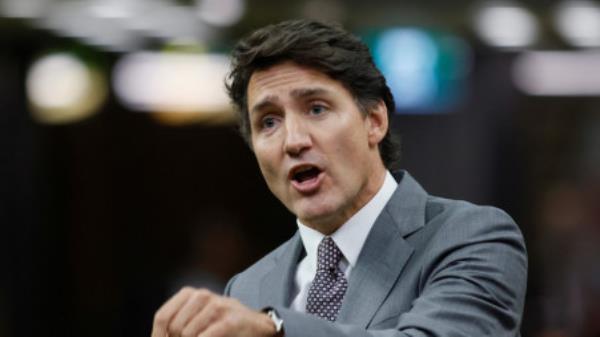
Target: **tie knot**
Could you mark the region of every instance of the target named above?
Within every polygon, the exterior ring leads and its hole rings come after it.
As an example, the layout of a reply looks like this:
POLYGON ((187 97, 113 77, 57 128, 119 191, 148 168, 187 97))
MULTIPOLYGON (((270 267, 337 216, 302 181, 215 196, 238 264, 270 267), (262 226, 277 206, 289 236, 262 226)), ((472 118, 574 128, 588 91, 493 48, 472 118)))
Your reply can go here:
POLYGON ((336 270, 342 257, 342 253, 335 243, 330 237, 327 236, 323 238, 318 247, 318 251, 317 270, 323 271, 324 270, 330 271, 331 270, 336 270))

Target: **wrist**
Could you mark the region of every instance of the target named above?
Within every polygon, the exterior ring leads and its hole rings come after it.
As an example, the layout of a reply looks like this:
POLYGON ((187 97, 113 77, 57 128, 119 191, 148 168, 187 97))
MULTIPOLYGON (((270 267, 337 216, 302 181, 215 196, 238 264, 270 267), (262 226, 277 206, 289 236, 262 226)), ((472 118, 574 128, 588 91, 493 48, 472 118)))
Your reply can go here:
POLYGON ((265 308, 263 311, 267 317, 271 324, 270 325, 273 329, 271 330, 272 334, 270 334, 270 336, 277 337, 282 337, 284 336, 283 325, 283 321, 280 317, 276 310, 272 308, 265 308))

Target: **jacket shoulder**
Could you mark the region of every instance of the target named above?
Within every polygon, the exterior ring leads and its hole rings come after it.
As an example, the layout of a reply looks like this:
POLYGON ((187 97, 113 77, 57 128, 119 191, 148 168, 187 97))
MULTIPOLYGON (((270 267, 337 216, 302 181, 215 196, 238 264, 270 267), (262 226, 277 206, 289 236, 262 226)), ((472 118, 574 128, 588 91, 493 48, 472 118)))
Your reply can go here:
POLYGON ((425 264, 424 271, 429 267, 433 272, 451 264, 468 262, 468 264, 479 263, 483 266, 500 265, 511 269, 513 274, 521 273, 525 278, 527 267, 527 251, 522 232, 511 216, 501 209, 491 206, 481 206, 469 202, 429 196, 427 206, 426 223, 422 231, 414 239, 421 243, 422 254, 429 257, 430 264, 425 264))
POLYGON ((491 206, 484 206, 461 200, 455 200, 433 196, 428 196, 426 207, 425 222, 426 226, 439 226, 445 229, 460 229, 464 231, 483 229, 488 229, 499 226, 509 230, 509 228, 520 232, 517 225, 511 216, 501 209, 491 206))
POLYGON ((230 279, 225 289, 225 295, 238 298, 247 298, 252 297, 252 294, 258 294, 261 282, 261 281, 275 266, 284 253, 293 248, 293 246, 298 238, 297 232, 293 237, 280 245, 247 268, 230 279))

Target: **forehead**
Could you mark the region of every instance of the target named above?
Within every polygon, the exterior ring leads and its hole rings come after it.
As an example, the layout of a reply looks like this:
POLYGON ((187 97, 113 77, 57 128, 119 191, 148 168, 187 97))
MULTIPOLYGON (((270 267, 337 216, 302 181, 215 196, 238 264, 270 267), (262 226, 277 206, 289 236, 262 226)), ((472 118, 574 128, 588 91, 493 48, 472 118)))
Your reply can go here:
POLYGON ((247 90, 248 96, 248 107, 251 109, 254 104, 265 99, 276 97, 280 98, 300 89, 321 89, 333 93, 350 95, 346 89, 337 81, 331 78, 327 75, 315 69, 298 65, 292 62, 285 62, 262 70, 258 70, 253 73, 250 79, 247 90))

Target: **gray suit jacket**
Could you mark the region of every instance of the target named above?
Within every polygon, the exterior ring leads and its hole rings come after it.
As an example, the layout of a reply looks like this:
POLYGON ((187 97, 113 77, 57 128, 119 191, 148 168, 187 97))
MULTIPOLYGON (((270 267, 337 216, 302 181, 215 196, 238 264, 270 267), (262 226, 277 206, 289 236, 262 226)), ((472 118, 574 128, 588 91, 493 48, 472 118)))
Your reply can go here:
POLYGON ((286 337, 364 336, 381 337, 434 336, 511 337, 518 336, 525 296, 527 268, 526 250, 522 236, 514 221, 504 212, 496 208, 476 206, 467 202, 450 200, 431 196, 406 172, 401 172, 397 189, 373 226, 349 279, 349 284, 337 321, 333 323, 288 308, 295 293, 294 278, 297 264, 305 252, 298 232, 286 242, 246 270, 231 279, 224 293, 257 310, 273 306, 284 321, 284 328, 286 337))

